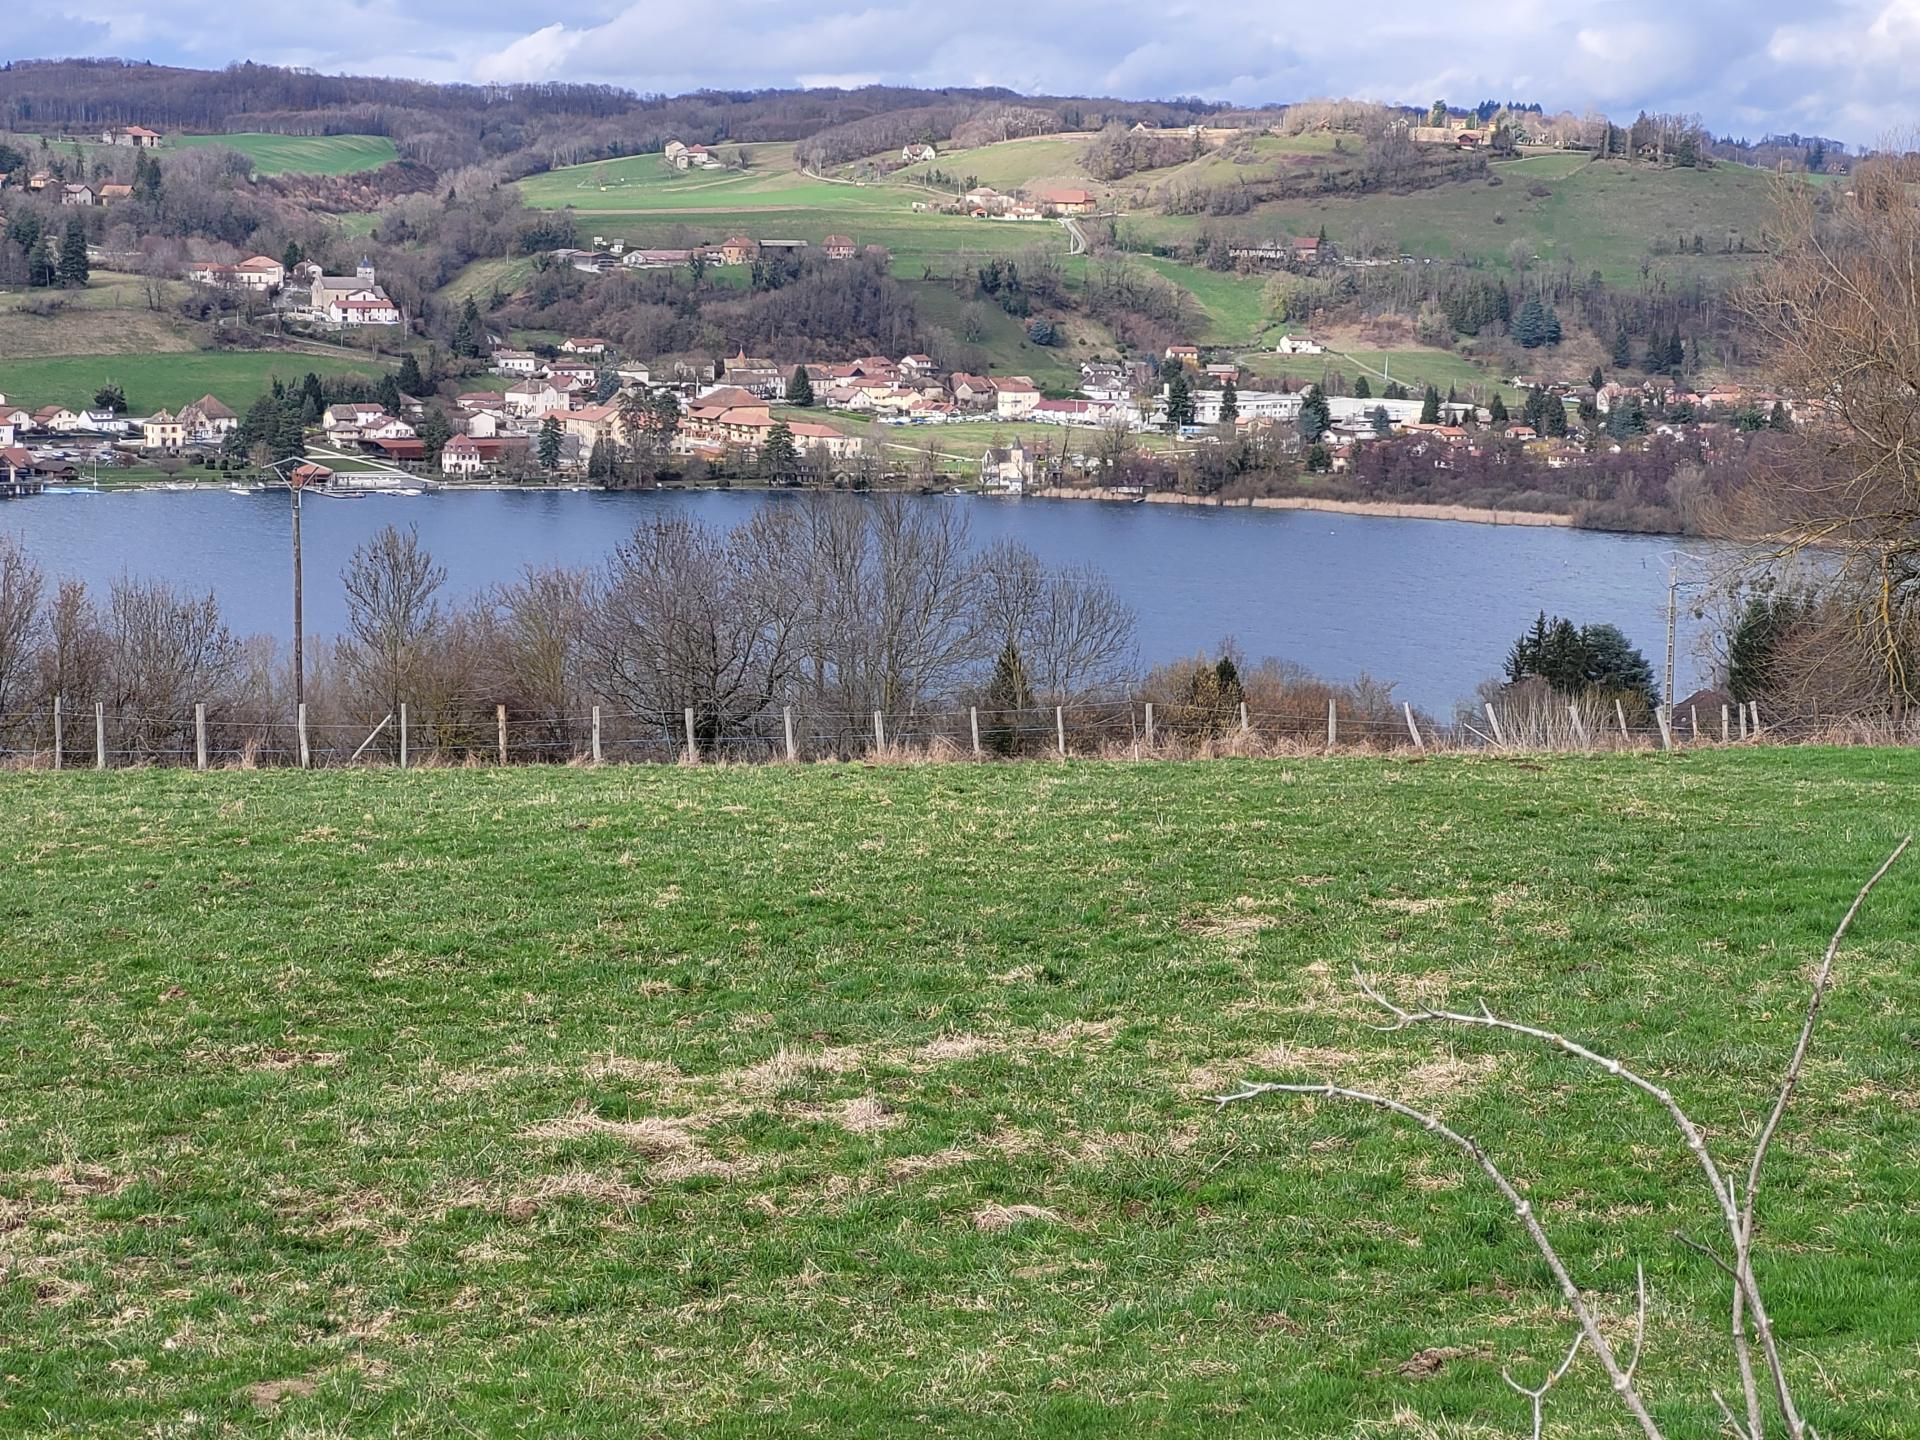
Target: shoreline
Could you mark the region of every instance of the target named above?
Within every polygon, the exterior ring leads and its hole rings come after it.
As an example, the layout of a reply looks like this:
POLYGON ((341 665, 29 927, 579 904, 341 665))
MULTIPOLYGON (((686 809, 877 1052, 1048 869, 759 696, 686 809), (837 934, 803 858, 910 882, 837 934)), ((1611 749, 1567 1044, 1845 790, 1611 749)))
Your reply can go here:
POLYGON ((1575 528, 1572 516, 1564 514, 1451 505, 1425 505, 1416 503, 1347 501, 1307 496, 1282 496, 1227 498, 1159 493, 1139 497, 1081 489, 1054 487, 1034 492, 1026 498, 1124 503, 1170 504, 1225 509, 1258 509, 1312 511, 1376 518, 1411 519, 1538 528, 1575 528))
MULTIPOLYGON (((1309 496, 1275 496, 1224 498, 1162 492, 1141 496, 1082 488, 1052 487, 1021 495, 956 487, 946 493, 989 499, 1031 499, 1122 504, 1174 505, 1200 508, 1278 510, 1330 513, 1365 518, 1404 519, 1531 528, 1578 528, 1570 515, 1556 513, 1456 505, 1379 501, 1351 501, 1309 496)), ((470 493, 565 494, 570 493, 771 492, 778 488, 753 484, 674 486, 658 491, 619 492, 585 482, 527 484, 504 481, 438 482, 428 493, 439 495, 470 493)), ((103 494, 146 492, 173 493, 212 493, 237 489, 266 489, 237 479, 165 481, 143 479, 121 483, 65 484, 60 489, 81 489, 103 494)), ((345 493, 380 494, 388 487, 366 487, 345 493)))

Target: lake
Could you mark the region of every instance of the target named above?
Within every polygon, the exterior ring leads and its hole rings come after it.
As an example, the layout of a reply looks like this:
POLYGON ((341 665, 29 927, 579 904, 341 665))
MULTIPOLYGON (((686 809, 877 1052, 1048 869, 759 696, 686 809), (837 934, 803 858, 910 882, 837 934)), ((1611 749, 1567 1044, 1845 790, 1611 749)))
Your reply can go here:
MULTIPOLYGON (((1322 513, 974 497, 929 497, 914 503, 963 508, 977 544, 1008 536, 1026 542, 1050 567, 1089 563, 1103 570, 1138 612, 1140 658, 1150 663, 1188 656, 1232 636, 1250 660, 1275 655, 1339 682, 1364 672, 1398 684, 1397 695, 1441 712, 1499 671, 1510 644, 1540 611, 1619 626, 1662 669, 1669 538, 1322 513)), ((538 491, 315 499, 305 506, 307 622, 313 634, 332 633, 344 618, 339 573, 355 546, 386 524, 414 525, 461 595, 510 578, 528 564, 592 565, 647 516, 678 511, 719 527, 739 523, 758 505, 799 503, 794 495, 713 491, 634 494, 538 491)), ((0 531, 20 538, 49 573, 103 585, 124 572, 160 577, 216 595, 236 632, 289 634, 289 501, 283 493, 248 495, 211 491, 54 494, 0 503, 0 531)), ((1692 635, 1682 630, 1677 691, 1684 695, 1705 680, 1692 635)))

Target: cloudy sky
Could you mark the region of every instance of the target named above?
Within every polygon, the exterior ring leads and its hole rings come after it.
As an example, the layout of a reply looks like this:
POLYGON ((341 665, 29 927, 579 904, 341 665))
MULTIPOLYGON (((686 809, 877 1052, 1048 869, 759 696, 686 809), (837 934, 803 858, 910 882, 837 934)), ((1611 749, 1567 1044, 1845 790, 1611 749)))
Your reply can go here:
POLYGON ((145 0, 139 7, 97 0, 11 0, 6 49, 12 56, 117 55, 201 66, 246 59, 437 79, 608 81, 642 91, 854 83, 995 84, 1026 91, 1160 97, 1194 94, 1243 104, 1336 95, 1424 104, 1439 95, 1465 104, 1489 97, 1536 99, 1551 107, 1629 113, 1642 108, 1699 112, 1716 132, 1819 131, 1856 144, 1875 142, 1920 120, 1920 0, 1510 0, 1465 8, 1416 0, 1378 0, 1348 9, 1281 0, 749 0, 700 5, 664 0, 574 0, 564 7, 500 0, 350 0, 318 12, 289 0, 256 0, 239 26, 230 0, 145 0))

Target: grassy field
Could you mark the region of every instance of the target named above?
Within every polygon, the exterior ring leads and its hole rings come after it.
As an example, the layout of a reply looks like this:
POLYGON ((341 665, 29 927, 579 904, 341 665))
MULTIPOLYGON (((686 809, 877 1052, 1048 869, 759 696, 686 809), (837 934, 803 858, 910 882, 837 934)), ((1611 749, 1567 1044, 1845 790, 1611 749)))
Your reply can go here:
MULTIPOLYGON (((1637 1257, 1653 1290, 1643 1385, 1675 1437, 1718 1433, 1707 1387, 1733 1384, 1718 1273, 1671 1236, 1710 1228, 1693 1165, 1662 1116, 1569 1062, 1483 1036, 1372 1031, 1345 978, 1358 963, 1398 993, 1568 1026, 1670 1083, 1730 1158, 1757 1119, 1797 1027, 1806 970, 1856 886, 1915 817, 1920 758, 1907 751, 1763 751, 1665 759, 572 770, 0 776, 0 1005, 8 1037, 0 1090, 0 1429, 42 1435, 1023 1436, 1489 1437, 1526 1433, 1500 1367, 1531 1378, 1563 1352, 1571 1330, 1541 1265, 1477 1173, 1402 1124, 1331 1105, 1282 1101, 1220 1113, 1205 1098, 1245 1076, 1372 1083, 1442 1111, 1516 1172, 1609 1326, 1627 1324, 1637 1257)), ((1812 1419, 1830 1440, 1909 1437, 1920 1396, 1920 1229, 1913 1220, 1920 868, 1891 878, 1858 926, 1760 1212, 1773 1312, 1812 1419)), ((1550 1433, 1614 1440, 1627 1434, 1590 1359, 1554 1395, 1550 1433)))
POLYGON ((149 413, 162 407, 173 409, 211 392, 236 411, 243 411, 278 378, 292 384, 307 374, 379 376, 388 368, 378 361, 291 352, 198 352, 174 354, 123 353, 28 359, 0 359, 0 391, 17 403, 33 406, 58 403, 77 408, 90 402, 95 391, 110 380, 121 385, 134 413, 149 413))
POLYGON ((167 136, 166 145, 177 148, 224 146, 250 157, 257 173, 266 176, 291 174, 346 175, 379 168, 398 159, 398 151, 389 137, 365 135, 296 136, 262 133, 237 133, 229 134, 167 136))
MULTIPOLYGON (((0 292, 0 357, 0 361, 79 354, 152 354, 195 350, 203 341, 200 327, 149 307, 145 282, 135 276, 96 269, 90 285, 83 290, 0 292)), ((187 290, 186 282, 168 282, 162 286, 163 298, 171 301, 187 290)))

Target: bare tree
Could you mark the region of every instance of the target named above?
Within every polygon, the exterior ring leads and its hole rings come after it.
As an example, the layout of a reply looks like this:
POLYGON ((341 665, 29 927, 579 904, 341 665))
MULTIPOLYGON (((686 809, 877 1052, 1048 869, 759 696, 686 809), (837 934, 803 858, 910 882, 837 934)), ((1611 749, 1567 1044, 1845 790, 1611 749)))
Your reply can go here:
POLYGON ((40 656, 41 601, 44 589, 44 576, 29 554, 9 536, 0 535, 0 730, 4 729, 15 712, 24 708, 33 698, 40 656))
POLYGON ((1889 156, 1862 163, 1843 197, 1788 176, 1777 182, 1777 218, 1767 238, 1773 260, 1743 295, 1743 310, 1763 339, 1780 381, 1799 401, 1800 438, 1812 455, 1757 475, 1732 517, 1735 525, 1772 534, 1785 553, 1816 547, 1839 560, 1829 589, 1875 672, 1883 704, 1900 717, 1920 690, 1915 658, 1920 652, 1920 408, 1913 399, 1920 384, 1920 309, 1920 212, 1912 204, 1906 162, 1889 156))
POLYGON ((990 547, 981 558, 978 615, 983 630, 981 660, 1011 643, 1019 655, 1036 700, 1046 704, 1069 705, 1123 685, 1132 673, 1136 617, 1103 574, 1089 566, 1048 573, 1035 553, 1018 542, 1002 540, 990 547))
MULTIPOLYGON (((1725 1253, 1682 1236, 1681 1241, 1711 1258, 1731 1280, 1731 1340, 1742 1383, 1743 1416, 1717 1390, 1712 1393, 1729 1430, 1740 1440, 1764 1440, 1768 1415, 1752 1356, 1757 1347, 1763 1360, 1772 1401, 1790 1440, 1819 1440, 1798 1407, 1753 1266, 1757 1198, 1767 1155, 1798 1088, 1841 944, 1872 891, 1913 843, 1908 835, 1861 888, 1835 930, 1813 977, 1807 1012, 1774 1103, 1747 1159, 1744 1185, 1715 1159, 1701 1128, 1668 1090, 1618 1061, 1560 1033, 1497 1017, 1484 1006, 1476 1013, 1408 1009, 1393 1002, 1355 970, 1361 991, 1391 1017, 1390 1032, 1430 1023, 1491 1030, 1529 1039, 1596 1067, 1655 1101, 1669 1116, 1704 1175, 1725 1232, 1725 1253)), ((1323 1083, 1299 1084, 1248 1082, 1238 1091, 1214 1098, 1223 1106, 1274 1093, 1345 1099, 1406 1118, 1469 1156, 1502 1195, 1549 1268, 1588 1345, 1601 1362, 1616 1395, 1648 1440, 1664 1440, 1634 1380, 1645 1326, 1644 1271, 1641 1275, 1641 1331, 1631 1359, 1623 1365, 1529 1203, 1477 1141, 1447 1126, 1436 1116, 1380 1094, 1323 1083)), ((1536 1438, 1544 1395, 1572 1364, 1579 1344, 1538 1391, 1507 1382, 1533 1402, 1536 1438)))
POLYGON ((416 686, 424 684, 445 619, 438 597, 446 581, 446 570, 432 559, 411 526, 404 533, 389 525, 354 551, 342 575, 347 601, 347 622, 339 657, 352 681, 373 705, 373 717, 397 712, 416 686))
POLYGON ((116 717, 121 744, 138 755, 153 754, 182 746, 189 732, 196 703, 217 707, 226 700, 240 660, 240 647, 223 620, 213 595, 187 596, 162 581, 122 578, 112 585, 104 621, 107 704, 116 717))
POLYGON ((593 606, 590 578, 583 572, 556 567, 528 568, 518 580, 493 591, 487 606, 491 623, 486 645, 488 683, 501 700, 536 728, 541 743, 564 754, 577 740, 575 721, 589 704, 588 641, 593 606))

